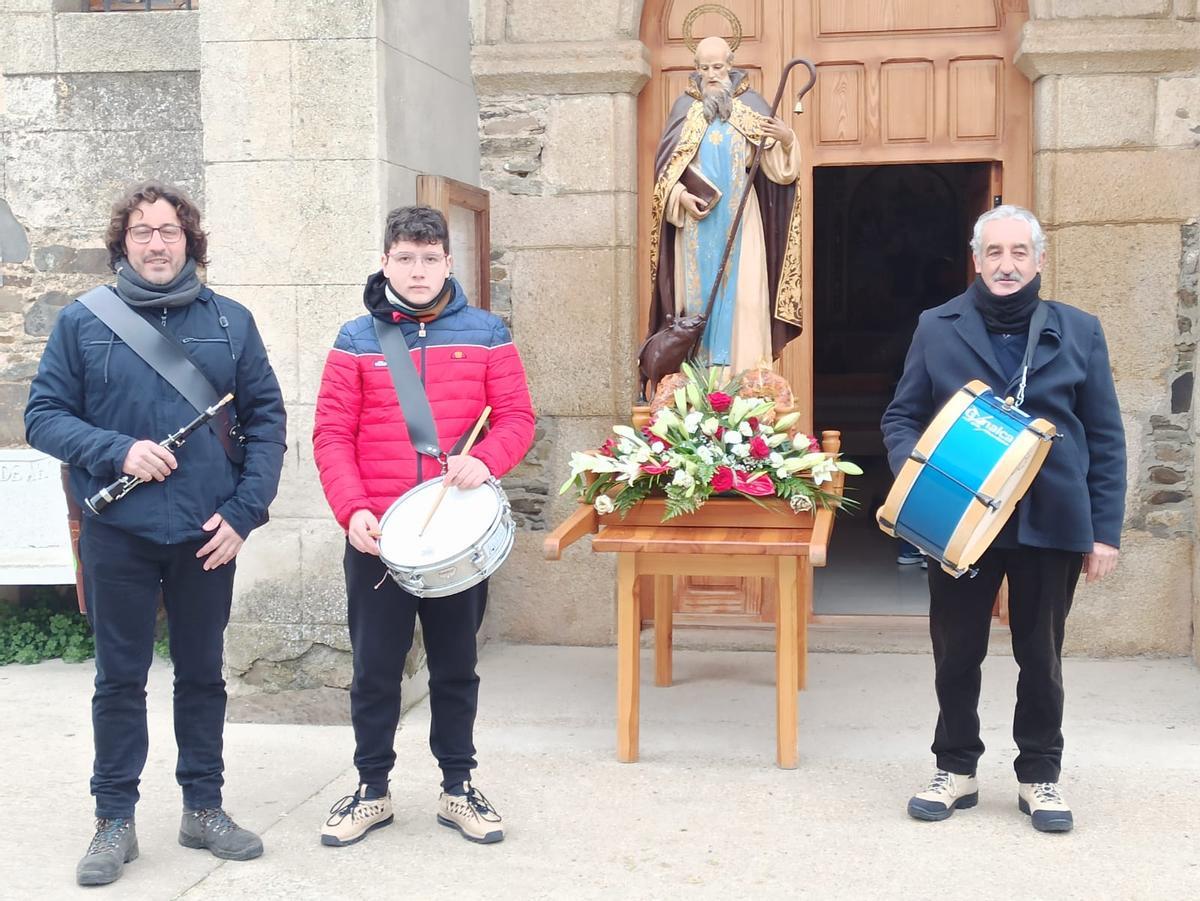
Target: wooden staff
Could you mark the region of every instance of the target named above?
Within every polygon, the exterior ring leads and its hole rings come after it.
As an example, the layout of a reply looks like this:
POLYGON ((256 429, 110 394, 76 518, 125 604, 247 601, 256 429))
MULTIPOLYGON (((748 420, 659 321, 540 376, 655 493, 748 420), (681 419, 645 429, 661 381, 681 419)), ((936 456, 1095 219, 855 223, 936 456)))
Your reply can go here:
MULTIPOLYGON (((461 455, 468 454, 479 433, 492 410, 491 406, 485 406, 468 439, 461 451, 461 455)), ((418 537, 421 537, 446 494, 449 487, 444 481, 428 514, 418 533, 418 537)))

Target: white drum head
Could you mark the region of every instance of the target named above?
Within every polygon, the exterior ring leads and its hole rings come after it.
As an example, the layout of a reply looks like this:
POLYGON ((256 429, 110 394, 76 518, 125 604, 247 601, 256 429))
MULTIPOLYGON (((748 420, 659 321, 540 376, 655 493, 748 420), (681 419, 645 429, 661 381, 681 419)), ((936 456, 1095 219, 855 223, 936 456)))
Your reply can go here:
POLYGON ((426 566, 452 558, 480 541, 496 520, 500 507, 497 490, 490 482, 473 489, 449 488, 422 535, 417 534, 442 488, 442 478, 438 477, 416 486, 396 501, 386 513, 381 524, 380 551, 384 561, 396 566, 414 568, 426 566))

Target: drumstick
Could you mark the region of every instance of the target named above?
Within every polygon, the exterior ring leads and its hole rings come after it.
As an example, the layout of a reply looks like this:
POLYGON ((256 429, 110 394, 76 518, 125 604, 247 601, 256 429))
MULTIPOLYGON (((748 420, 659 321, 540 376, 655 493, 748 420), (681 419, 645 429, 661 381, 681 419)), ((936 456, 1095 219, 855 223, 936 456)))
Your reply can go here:
MULTIPOLYGON (((491 406, 485 406, 468 439, 461 451, 461 455, 467 455, 492 410, 491 406)), ((446 494, 448 487, 444 481, 425 520, 418 532, 418 537, 421 537, 446 494)))

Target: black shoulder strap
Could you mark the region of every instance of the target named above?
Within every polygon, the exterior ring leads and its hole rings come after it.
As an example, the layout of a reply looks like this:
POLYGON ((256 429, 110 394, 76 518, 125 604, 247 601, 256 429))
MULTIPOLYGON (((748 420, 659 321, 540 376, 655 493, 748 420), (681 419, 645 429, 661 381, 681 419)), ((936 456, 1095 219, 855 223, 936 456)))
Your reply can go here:
POLYGON ((1048 312, 1044 301, 1039 301, 1033 312, 1029 325, 1026 349, 1019 372, 1019 381, 1015 403, 1017 407, 1021 407, 1024 402, 1028 375, 1039 340, 1041 332, 1048 318, 1048 312))
MULTIPOLYGON (((199 414, 218 403, 221 397, 176 340, 156 327, 129 307, 110 287, 102 286, 86 292, 78 300, 109 328, 132 350, 184 397, 199 414)), ((219 414, 208 423, 231 461, 240 466, 244 459, 243 443, 234 426, 228 406, 223 406, 219 414)))
POLYGON ((372 316, 374 328, 387 364, 412 444, 418 452, 438 459, 442 457, 436 428, 428 399, 410 355, 410 351, 400 326, 387 324, 372 316))

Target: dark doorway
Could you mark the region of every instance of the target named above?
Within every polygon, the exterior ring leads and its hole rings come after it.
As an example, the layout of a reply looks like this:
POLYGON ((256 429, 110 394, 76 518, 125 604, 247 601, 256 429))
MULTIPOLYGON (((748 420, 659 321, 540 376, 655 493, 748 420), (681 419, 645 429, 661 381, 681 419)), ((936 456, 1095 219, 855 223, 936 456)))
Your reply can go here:
POLYGON ((816 429, 841 429, 845 456, 864 468, 864 476, 848 480, 861 507, 854 515, 839 517, 826 568, 815 570, 814 613, 821 615, 859 614, 925 615, 928 605, 924 574, 919 563, 900 564, 901 543, 878 530, 873 513, 887 495, 892 477, 885 458, 879 421, 892 396, 920 313, 962 292, 973 274, 968 242, 975 217, 987 207, 991 163, 911 164, 814 169, 814 268, 813 377, 816 429))

